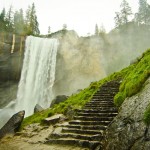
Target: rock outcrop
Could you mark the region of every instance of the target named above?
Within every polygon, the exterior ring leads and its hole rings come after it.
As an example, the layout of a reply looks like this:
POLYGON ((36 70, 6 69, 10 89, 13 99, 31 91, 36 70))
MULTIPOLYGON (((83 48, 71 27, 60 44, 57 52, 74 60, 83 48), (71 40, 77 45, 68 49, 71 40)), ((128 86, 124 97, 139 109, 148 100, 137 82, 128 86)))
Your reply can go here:
POLYGON ((25 111, 21 111, 17 113, 12 116, 8 121, 0 130, 0 139, 7 135, 11 134, 12 135, 16 134, 14 133, 18 131, 23 120, 25 113, 25 111))
POLYGON ((105 150, 143 150, 149 150, 150 148, 150 131, 149 127, 144 124, 143 119, 144 113, 150 102, 150 77, 145 83, 143 86, 142 90, 137 94, 131 97, 126 99, 120 108, 118 116, 117 116, 109 127, 108 127, 105 138, 106 138, 105 143, 105 150))
POLYGON ((9 81, 7 80, 19 81, 22 65, 24 51, 25 41, 25 37, 9 33, 0 33, 0 82, 9 81))
POLYGON ((58 97, 57 95, 51 103, 51 106, 50 107, 54 106, 56 104, 60 104, 58 103, 63 102, 69 97, 65 95, 58 95, 58 97))

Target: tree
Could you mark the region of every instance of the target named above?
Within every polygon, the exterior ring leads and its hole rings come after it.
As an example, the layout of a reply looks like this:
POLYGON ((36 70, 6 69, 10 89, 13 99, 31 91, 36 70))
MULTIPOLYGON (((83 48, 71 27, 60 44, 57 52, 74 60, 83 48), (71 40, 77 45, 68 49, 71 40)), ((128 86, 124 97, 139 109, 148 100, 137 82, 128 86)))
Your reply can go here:
POLYGON ((7 11, 6 18, 6 31, 9 32, 13 32, 13 27, 14 29, 13 22, 13 16, 12 5, 11 5, 8 12, 7 11))
POLYGON ((115 26, 118 27, 123 24, 122 23, 121 17, 119 12, 115 12, 116 16, 114 18, 115 22, 115 26))
POLYGON ((0 31, 2 32, 6 30, 6 18, 5 20, 6 16, 6 12, 4 7, 2 11, 0 14, 0 31))
POLYGON ((14 15, 14 32, 18 34, 25 34, 25 25, 24 20, 23 11, 21 8, 20 10, 15 12, 14 15))
POLYGON ((52 33, 51 32, 51 27, 49 25, 48 30, 48 34, 52 33))
POLYGON ((63 29, 61 30, 67 30, 67 24, 63 24, 63 29))
POLYGON ((120 20, 121 18, 121 23, 123 24, 127 24, 129 21, 129 16, 133 14, 132 13, 131 8, 126 0, 123 0, 123 1, 120 6, 121 8, 120 18, 121 16, 120 20))
POLYGON ((97 35, 99 35, 99 31, 97 23, 95 26, 95 35, 99 36, 97 35))
POLYGON ((39 35, 40 33, 39 28, 39 24, 37 20, 36 12, 34 3, 33 2, 32 7, 28 6, 28 8, 26 12, 26 22, 25 20, 26 31, 28 35, 39 35))
POLYGON ((114 17, 115 21, 115 26, 118 27, 121 25, 127 24, 129 22, 129 18, 132 14, 131 8, 126 0, 123 0, 120 6, 121 9, 120 12, 115 12, 116 16, 114 17))
POLYGON ((140 23, 141 24, 150 24, 150 6, 147 2, 147 0, 139 0, 139 9, 137 15, 136 22, 140 23))

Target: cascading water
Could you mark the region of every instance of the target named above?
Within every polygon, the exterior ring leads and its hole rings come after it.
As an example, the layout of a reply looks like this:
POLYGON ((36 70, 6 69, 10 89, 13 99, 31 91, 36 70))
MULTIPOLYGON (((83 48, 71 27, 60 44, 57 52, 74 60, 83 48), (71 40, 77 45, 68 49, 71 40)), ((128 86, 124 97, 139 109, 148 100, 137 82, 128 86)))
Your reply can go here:
POLYGON ((17 94, 17 99, 9 104, 9 105, 0 111, 0 128, 4 122, 6 122, 12 114, 21 110, 25 110, 25 116, 29 116, 29 115, 33 114, 34 108, 36 104, 38 104, 44 108, 48 108, 50 105, 53 96, 52 92, 52 88, 54 83, 55 77, 55 72, 56 60, 58 41, 57 39, 51 39, 41 38, 30 36, 26 38, 26 45, 24 59, 22 71, 17 94))

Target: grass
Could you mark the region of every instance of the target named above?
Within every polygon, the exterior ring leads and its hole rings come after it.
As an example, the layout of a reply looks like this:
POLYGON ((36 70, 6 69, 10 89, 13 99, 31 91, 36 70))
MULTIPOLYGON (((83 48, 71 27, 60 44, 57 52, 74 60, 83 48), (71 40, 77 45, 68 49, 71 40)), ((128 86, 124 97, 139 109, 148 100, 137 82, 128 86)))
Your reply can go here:
MULTIPOLYGON (((147 50, 143 55, 140 60, 139 59, 136 63, 129 66, 119 72, 114 73, 111 75, 97 82, 95 82, 91 83, 89 87, 83 90, 79 93, 78 94, 74 94, 67 99, 66 101, 53 106, 54 107, 45 110, 41 112, 33 114, 33 115, 26 118, 24 120, 22 124, 22 128, 26 126, 27 125, 34 123, 42 123, 42 120, 47 117, 56 114, 61 113, 66 114, 68 110, 68 108, 70 108, 74 110, 81 109, 87 102, 91 100, 92 97, 97 91, 101 86, 103 84, 109 81, 114 80, 121 78, 122 82, 120 86, 118 94, 114 97, 114 102, 117 107, 120 107, 126 97, 129 97, 135 94, 141 90, 143 84, 150 75, 150 50, 147 50)), ((144 119, 146 123, 150 123, 150 107, 148 107, 145 113, 144 119)))
POLYGON ((135 94, 139 92, 141 90, 142 86, 150 75, 150 50, 148 50, 143 54, 142 58, 139 61, 132 65, 128 67, 128 70, 119 89, 119 93, 115 96, 114 101, 115 105, 119 107, 120 107, 123 102, 124 101, 126 97, 130 97, 135 94))

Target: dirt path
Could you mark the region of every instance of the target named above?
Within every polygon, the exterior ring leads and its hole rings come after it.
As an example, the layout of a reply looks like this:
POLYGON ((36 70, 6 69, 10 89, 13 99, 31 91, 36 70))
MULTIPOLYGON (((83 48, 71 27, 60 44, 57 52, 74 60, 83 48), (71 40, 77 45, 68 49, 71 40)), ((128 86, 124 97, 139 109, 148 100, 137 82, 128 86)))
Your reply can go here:
POLYGON ((42 127, 37 124, 35 124, 28 127, 20 133, 17 133, 19 134, 13 137, 9 137, 11 136, 5 138, 0 141, 0 150, 89 150, 87 149, 73 146, 55 145, 49 145, 43 144, 44 141, 49 135, 53 130, 54 129, 53 126, 47 127, 42 127))

